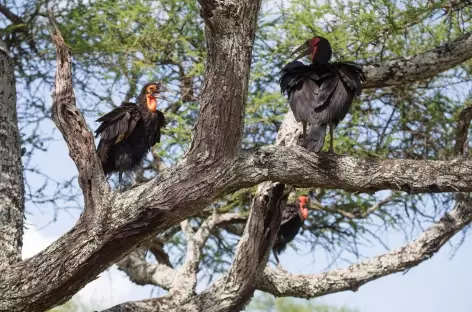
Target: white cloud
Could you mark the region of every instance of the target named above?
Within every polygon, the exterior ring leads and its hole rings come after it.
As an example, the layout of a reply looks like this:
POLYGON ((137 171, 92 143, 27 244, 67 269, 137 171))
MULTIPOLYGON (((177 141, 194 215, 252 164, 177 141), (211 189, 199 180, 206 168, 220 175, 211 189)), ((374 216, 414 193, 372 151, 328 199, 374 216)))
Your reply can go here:
POLYGON ((23 241, 22 256, 23 260, 29 258, 33 256, 41 251, 51 244, 56 238, 54 237, 47 237, 43 235, 37 231, 36 227, 32 226, 25 230, 23 241))

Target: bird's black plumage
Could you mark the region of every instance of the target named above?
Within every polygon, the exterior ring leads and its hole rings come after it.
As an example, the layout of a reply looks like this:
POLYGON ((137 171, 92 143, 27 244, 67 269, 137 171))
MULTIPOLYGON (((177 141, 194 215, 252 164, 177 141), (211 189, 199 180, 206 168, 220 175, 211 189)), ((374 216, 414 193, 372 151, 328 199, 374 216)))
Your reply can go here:
MULTIPOLYGON (((328 62, 332 54, 328 40, 322 37, 314 37, 299 48, 295 52, 305 49, 301 56, 312 54, 312 64, 306 65, 296 60, 289 63, 281 70, 280 86, 282 93, 287 92, 289 103, 296 120, 303 123, 303 132, 305 139, 305 147, 310 151, 318 152, 322 149, 326 132, 326 128, 329 124, 331 132, 346 115, 356 95, 360 95, 361 89, 361 82, 365 80, 365 75, 359 66, 351 62, 328 62), (310 127, 307 134, 306 131, 308 124, 310 127)), ((331 134, 330 150, 332 151, 332 136, 331 134)))
POLYGON ((123 104, 96 120, 101 123, 95 132, 96 136, 100 135, 100 140, 97 149, 102 165, 105 174, 108 175, 114 172, 119 172, 120 181, 121 183, 122 173, 135 170, 140 164, 152 146, 160 142, 161 129, 167 124, 163 113, 157 110, 157 96, 160 91, 160 83, 152 82, 145 85, 137 99, 137 104, 124 102, 123 104))
POLYGON ((280 262, 277 255, 284 251, 288 243, 292 241, 298 233, 308 215, 308 210, 309 200, 307 196, 300 196, 295 202, 294 204, 287 204, 283 212, 282 221, 275 240, 272 250, 278 266, 280 266, 280 262))

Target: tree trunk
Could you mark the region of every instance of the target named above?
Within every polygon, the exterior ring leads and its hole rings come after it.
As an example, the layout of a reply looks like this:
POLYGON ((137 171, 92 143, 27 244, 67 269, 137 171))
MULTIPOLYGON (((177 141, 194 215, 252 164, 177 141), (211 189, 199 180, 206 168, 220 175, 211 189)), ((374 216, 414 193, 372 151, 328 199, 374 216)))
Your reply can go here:
POLYGON ((21 155, 20 140, 16 110, 16 94, 14 70, 14 65, 4 42, 0 40, 0 72, 3 73, 0 77, 0 269, 5 266, 21 261, 21 254, 23 230, 24 206, 24 195, 23 172, 21 160, 21 155))

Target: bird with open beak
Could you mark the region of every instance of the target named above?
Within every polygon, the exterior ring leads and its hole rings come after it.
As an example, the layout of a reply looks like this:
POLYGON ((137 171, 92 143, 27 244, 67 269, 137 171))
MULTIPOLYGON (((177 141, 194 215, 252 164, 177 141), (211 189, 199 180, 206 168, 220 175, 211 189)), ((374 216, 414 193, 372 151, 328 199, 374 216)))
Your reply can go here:
POLYGON ((323 148, 327 125, 330 129, 330 140, 329 151, 334 153, 333 142, 333 135, 334 129, 345 117, 352 103, 355 96, 359 96, 361 92, 361 84, 365 79, 365 75, 359 66, 351 62, 330 62, 332 51, 329 41, 325 37, 317 36, 306 41, 292 53, 291 57, 300 52, 298 56, 281 70, 280 86, 282 93, 287 92, 289 104, 297 122, 301 122, 303 126, 304 147, 309 151, 319 152, 323 148), (305 56, 310 56, 311 64, 307 65, 297 60, 305 56))
POLYGON ((160 83, 156 82, 148 82, 142 89, 137 99, 137 103, 132 103, 124 102, 118 107, 96 120, 101 123, 95 132, 96 136, 100 135, 100 140, 97 149, 105 175, 108 175, 114 172, 118 172, 120 187, 122 180, 122 174, 133 171, 140 165, 152 146, 160 142, 161 130, 167 124, 164 115, 157 109, 162 87, 160 83))

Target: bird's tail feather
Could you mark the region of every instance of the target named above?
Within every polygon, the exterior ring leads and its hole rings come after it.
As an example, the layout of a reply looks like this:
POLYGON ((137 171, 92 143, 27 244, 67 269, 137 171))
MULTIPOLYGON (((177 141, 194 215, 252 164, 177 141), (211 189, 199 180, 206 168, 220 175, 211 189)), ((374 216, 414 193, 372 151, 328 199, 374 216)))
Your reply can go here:
POLYGON ((309 130, 307 134, 307 138, 305 143, 306 149, 310 152, 315 151, 313 152, 317 153, 323 148, 325 135, 326 135, 326 125, 311 125, 309 130))

